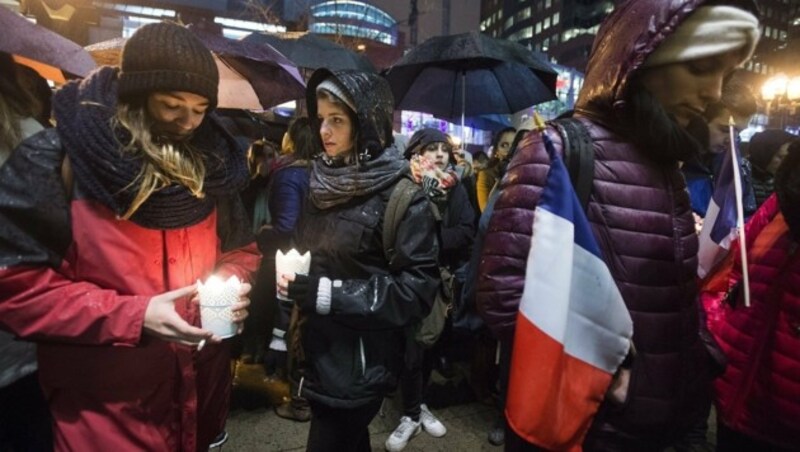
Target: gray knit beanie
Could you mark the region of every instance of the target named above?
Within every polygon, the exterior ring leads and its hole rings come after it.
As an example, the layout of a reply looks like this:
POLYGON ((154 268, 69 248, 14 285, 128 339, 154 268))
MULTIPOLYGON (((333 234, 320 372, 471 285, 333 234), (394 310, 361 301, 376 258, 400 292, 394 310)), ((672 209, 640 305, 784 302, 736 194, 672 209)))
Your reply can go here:
POLYGON ((182 91, 189 92, 208 98, 211 108, 216 107, 219 78, 217 67, 212 54, 192 32, 180 25, 168 22, 160 22, 146 25, 138 29, 127 41, 123 49, 121 60, 121 71, 119 76, 118 97, 122 100, 133 100, 147 93, 159 91, 182 91))

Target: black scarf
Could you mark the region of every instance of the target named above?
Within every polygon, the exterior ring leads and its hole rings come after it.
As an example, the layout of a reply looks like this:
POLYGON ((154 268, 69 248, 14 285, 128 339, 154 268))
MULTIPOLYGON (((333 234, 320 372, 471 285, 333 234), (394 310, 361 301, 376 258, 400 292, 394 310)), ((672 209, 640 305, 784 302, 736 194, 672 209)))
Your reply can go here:
POLYGON ((310 197, 315 206, 320 209, 325 209, 348 202, 354 198, 379 192, 387 188, 403 175, 409 173, 409 165, 396 148, 390 147, 382 152, 374 159, 365 160, 358 164, 352 164, 343 166, 326 163, 322 158, 313 161, 310 182, 310 197))
MULTIPOLYGON (((130 133, 121 126, 113 127, 117 101, 117 68, 103 67, 82 81, 67 84, 54 96, 54 109, 58 132, 82 192, 90 199, 97 201, 109 208, 119 217, 127 211, 139 190, 139 182, 133 183, 141 170, 143 162, 142 156, 123 152, 123 144, 131 141, 130 133)), ((214 210, 216 199, 238 193, 248 182, 248 173, 245 154, 212 115, 208 114, 189 141, 189 145, 203 152, 206 173, 203 189, 206 196, 198 200, 185 186, 174 184, 152 193, 130 219, 135 223, 146 228, 169 229, 191 226, 205 219, 214 210)))

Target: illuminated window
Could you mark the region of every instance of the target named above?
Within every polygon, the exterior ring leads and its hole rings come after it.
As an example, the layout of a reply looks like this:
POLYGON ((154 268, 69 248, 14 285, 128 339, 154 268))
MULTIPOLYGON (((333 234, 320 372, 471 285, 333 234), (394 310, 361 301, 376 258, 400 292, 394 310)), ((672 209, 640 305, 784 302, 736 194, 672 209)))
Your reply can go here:
POLYGON ((308 26, 311 32, 326 34, 339 34, 349 36, 366 38, 392 45, 397 43, 397 23, 389 14, 378 8, 361 1, 349 0, 330 0, 311 7, 312 23, 308 26))

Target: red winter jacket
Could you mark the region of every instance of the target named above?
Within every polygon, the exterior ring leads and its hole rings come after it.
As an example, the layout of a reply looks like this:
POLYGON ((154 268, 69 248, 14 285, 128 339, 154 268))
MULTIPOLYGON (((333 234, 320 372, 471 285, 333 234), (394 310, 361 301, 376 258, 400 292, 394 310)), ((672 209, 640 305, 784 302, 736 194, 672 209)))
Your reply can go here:
MULTIPOLYGON (((96 202, 80 198, 80 183, 76 182, 76 197, 67 207, 59 172, 62 154, 44 135, 28 143, 32 149, 19 149, 2 169, 3 194, 25 177, 37 178, 39 185, 35 191, 53 193, 48 200, 23 191, 11 203, 0 202, 0 243, 14 234, 15 219, 42 218, 41 228, 49 227, 56 219, 70 219, 72 235, 66 235, 64 256, 59 258, 58 247, 43 240, 64 236, 64 230, 37 231, 31 225, 21 230, 29 234, 20 238, 20 263, 0 267, 0 326, 24 338, 38 341, 40 378, 55 420, 55 445, 57 450, 152 451, 186 451, 205 450, 209 442, 222 431, 227 414, 231 378, 228 345, 209 345, 201 351, 141 334, 145 311, 150 297, 192 284, 216 272, 235 274, 247 281, 261 259, 253 242, 223 253, 218 225, 221 209, 217 209, 195 226, 166 230, 150 229, 116 218, 112 211, 96 202), (40 243, 26 241, 40 233, 40 243)), ((200 326, 198 308, 187 299, 176 303, 176 311, 191 324, 200 326)))
POLYGON ((763 441, 789 449, 796 448, 800 442, 800 255, 797 242, 792 239, 778 207, 777 198, 773 194, 748 223, 746 231, 751 307, 745 307, 741 290, 732 290, 742 279, 738 245, 732 248, 733 266, 728 272, 727 283, 720 291, 710 287, 702 292, 701 299, 706 310, 709 329, 729 360, 725 373, 714 383, 718 418, 730 428, 763 441))

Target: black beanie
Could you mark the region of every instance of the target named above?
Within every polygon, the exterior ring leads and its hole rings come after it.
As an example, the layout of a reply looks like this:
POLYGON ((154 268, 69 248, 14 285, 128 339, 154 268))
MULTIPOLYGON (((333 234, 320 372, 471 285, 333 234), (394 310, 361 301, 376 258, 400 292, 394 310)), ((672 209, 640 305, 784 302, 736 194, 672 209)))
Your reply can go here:
POLYGON ((451 146, 450 158, 450 162, 454 163, 452 152, 452 143, 450 137, 446 134, 437 129, 431 128, 425 128, 419 130, 412 135, 409 140, 404 153, 404 158, 409 159, 415 154, 421 153, 425 146, 432 143, 445 143, 451 146))
POLYGON ((127 40, 122 52, 118 89, 118 97, 122 100, 135 100, 143 94, 158 91, 182 91, 189 92, 208 98, 211 108, 216 107, 219 78, 217 67, 212 54, 192 32, 180 25, 168 22, 147 24, 139 29, 127 40))

